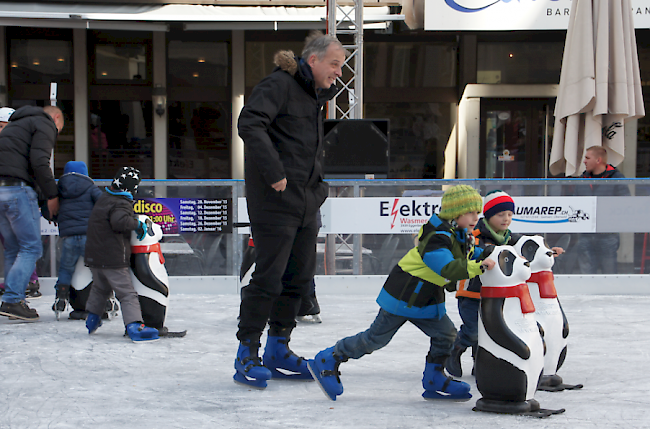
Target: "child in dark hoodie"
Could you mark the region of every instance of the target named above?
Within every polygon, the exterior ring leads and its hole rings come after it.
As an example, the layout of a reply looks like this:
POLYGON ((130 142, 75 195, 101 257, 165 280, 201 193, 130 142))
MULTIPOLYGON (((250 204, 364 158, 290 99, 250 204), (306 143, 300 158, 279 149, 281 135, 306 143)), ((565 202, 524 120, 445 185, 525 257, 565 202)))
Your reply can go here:
POLYGON ((116 174, 110 187, 106 187, 96 204, 89 219, 88 236, 85 252, 85 262, 90 268, 93 275, 93 284, 86 305, 87 316, 86 326, 91 335, 101 326, 101 315, 105 308, 105 302, 113 291, 120 302, 123 320, 126 328, 126 334, 135 342, 152 341, 159 340, 158 330, 144 325, 139 299, 132 283, 130 269, 131 246, 130 241, 132 232, 136 231, 138 239, 143 240, 151 223, 149 219, 145 222, 138 219, 133 207, 133 196, 137 191, 140 181, 140 171, 132 167, 122 167, 116 174))
POLYGON ((64 175, 58 180, 58 186, 60 198, 60 208, 57 219, 62 245, 58 279, 55 286, 56 292, 56 299, 51 309, 57 313, 65 311, 70 299, 70 288, 72 276, 78 259, 84 255, 89 217, 96 202, 103 193, 89 176, 86 164, 81 161, 70 161, 65 164, 64 175))

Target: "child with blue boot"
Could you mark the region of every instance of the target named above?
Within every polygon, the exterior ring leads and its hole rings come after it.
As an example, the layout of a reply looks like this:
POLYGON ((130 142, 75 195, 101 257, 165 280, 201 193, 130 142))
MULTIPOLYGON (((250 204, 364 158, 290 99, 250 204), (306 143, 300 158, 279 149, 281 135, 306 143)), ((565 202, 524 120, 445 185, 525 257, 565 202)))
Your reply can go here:
POLYGON ((418 245, 409 251, 392 270, 377 299, 380 309, 376 318, 369 329, 356 335, 339 340, 335 345, 318 353, 313 361, 308 361, 310 371, 326 395, 332 400, 343 393, 343 387, 339 377, 339 364, 350 359, 357 359, 387 345, 395 334, 408 320, 430 337, 430 349, 427 356, 422 384, 425 390, 422 396, 426 399, 438 399, 465 401, 471 399, 470 386, 466 383, 452 379, 444 373, 444 364, 451 352, 456 330, 445 309, 445 285, 477 276, 487 269, 492 269, 494 262, 490 260, 480 260, 481 250, 474 247, 471 233, 477 222, 482 206, 482 199, 476 190, 466 185, 458 185, 450 188, 443 194, 440 215, 435 214, 420 228, 418 245))
POLYGON ((87 316, 86 323, 89 334, 93 334, 101 325, 101 316, 105 309, 106 301, 113 290, 120 303, 127 335, 135 342, 155 341, 159 339, 158 330, 144 325, 138 296, 133 286, 129 270, 131 253, 130 239, 132 231, 136 231, 138 239, 144 239, 151 221, 143 222, 138 219, 133 208, 133 196, 137 191, 140 181, 140 171, 131 167, 123 167, 116 174, 110 187, 106 187, 104 192, 96 203, 89 218, 85 254, 85 262, 90 267, 93 277, 93 284, 86 305, 87 316))
POLYGON ((62 245, 58 279, 55 286, 56 292, 55 301, 52 308, 58 320, 61 312, 65 311, 70 301, 71 287, 71 281, 78 259, 84 255, 88 222, 95 203, 103 193, 89 176, 86 164, 81 161, 68 161, 64 168, 64 175, 59 179, 58 184, 60 199, 60 207, 58 215, 54 219, 58 224, 59 234, 62 245))

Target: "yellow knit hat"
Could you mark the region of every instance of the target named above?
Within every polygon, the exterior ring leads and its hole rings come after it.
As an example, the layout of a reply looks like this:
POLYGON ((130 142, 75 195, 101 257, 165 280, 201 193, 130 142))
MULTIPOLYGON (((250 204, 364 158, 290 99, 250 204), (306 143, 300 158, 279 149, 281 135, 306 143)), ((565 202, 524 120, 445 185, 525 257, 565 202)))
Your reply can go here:
POLYGON ((467 185, 457 185, 448 189, 442 196, 441 211, 439 215, 440 219, 449 220, 455 219, 460 216, 469 212, 481 212, 483 205, 482 199, 478 192, 473 188, 467 185))

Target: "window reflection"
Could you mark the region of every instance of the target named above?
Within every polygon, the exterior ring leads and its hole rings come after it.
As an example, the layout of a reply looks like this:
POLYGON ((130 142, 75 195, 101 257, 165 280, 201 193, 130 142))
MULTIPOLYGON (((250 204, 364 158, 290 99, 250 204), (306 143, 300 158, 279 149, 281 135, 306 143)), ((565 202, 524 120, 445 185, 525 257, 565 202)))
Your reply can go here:
POLYGON ((564 43, 546 42, 539 43, 525 42, 485 43, 478 43, 477 71, 477 83, 494 84, 559 84, 560 72, 564 43))
POLYGON ((95 45, 95 78, 97 81, 106 80, 141 80, 146 79, 146 47, 140 44, 118 43, 120 44, 99 44, 95 45))
POLYGON ((98 101, 94 100, 90 102, 91 108, 89 147, 91 157, 90 170, 93 178, 111 178, 119 167, 126 166, 131 166, 140 170, 143 178, 153 178, 152 140, 152 101, 126 101, 106 100, 98 101))
POLYGON ((168 178, 230 178, 230 153, 228 145, 230 138, 229 106, 218 102, 173 102, 168 106, 169 128, 169 155, 168 178))
POLYGON ((11 39, 9 63, 11 84, 29 83, 36 84, 49 83, 53 81, 60 83, 72 83, 72 45, 71 41, 57 40, 29 39, 11 39))
POLYGON ((228 86, 228 69, 229 65, 227 43, 170 41, 168 51, 170 84, 177 86, 228 86))
POLYGON ((450 113, 450 104, 446 103, 365 103, 365 118, 388 118, 390 122, 390 163, 389 178, 442 178, 444 150, 451 132, 450 113))

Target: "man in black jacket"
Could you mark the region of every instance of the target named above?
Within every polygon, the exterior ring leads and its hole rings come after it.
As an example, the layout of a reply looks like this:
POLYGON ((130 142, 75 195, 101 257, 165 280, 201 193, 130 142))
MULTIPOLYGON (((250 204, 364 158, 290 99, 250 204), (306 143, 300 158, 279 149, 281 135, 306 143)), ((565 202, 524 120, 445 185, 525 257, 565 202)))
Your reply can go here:
POLYGON ((64 119, 61 110, 53 106, 42 108, 34 106, 25 106, 15 111, 0 135, 0 231, 5 241, 5 291, 0 308, 0 315, 26 320, 35 320, 39 318, 36 311, 28 307, 25 301, 25 291, 36 262, 42 256, 42 246, 40 234, 40 217, 38 197, 45 198, 50 213, 54 215, 58 212, 59 205, 57 185, 50 167, 50 159, 58 134, 63 129, 64 119))
MULTIPOLYGON (((620 237, 618 233, 581 233, 579 237, 575 250, 578 255, 578 263, 581 274, 597 274, 599 266, 603 274, 614 274, 618 273, 617 262, 617 251, 620 245, 620 237)), ((586 150, 584 161, 586 169, 579 178, 592 179, 598 178, 607 179, 625 178, 626 177, 608 162, 606 149, 601 146, 592 146, 586 150)), ((623 183, 601 184, 577 185, 576 190, 576 195, 587 196, 630 196, 629 187, 623 183)))
POLYGON ((243 288, 238 335, 240 343, 237 355, 235 381, 260 388, 266 388, 266 379, 285 378, 311 379, 306 363, 287 347, 302 297, 308 293, 316 265, 317 211, 327 197, 328 185, 323 181, 322 162, 322 117, 324 104, 336 94, 335 80, 340 76, 346 53, 340 42, 334 36, 318 34, 309 35, 300 59, 290 51, 280 51, 275 56, 276 69, 255 87, 239 117, 238 130, 245 144, 245 180, 248 210, 256 253, 256 267, 249 285, 243 288), (270 327, 262 365, 258 356, 261 335, 268 320, 270 327))

